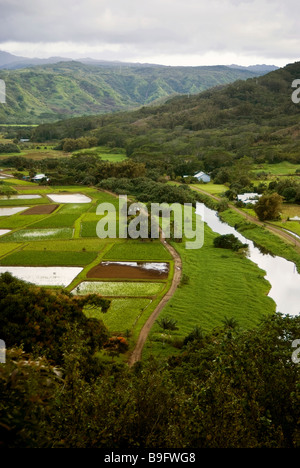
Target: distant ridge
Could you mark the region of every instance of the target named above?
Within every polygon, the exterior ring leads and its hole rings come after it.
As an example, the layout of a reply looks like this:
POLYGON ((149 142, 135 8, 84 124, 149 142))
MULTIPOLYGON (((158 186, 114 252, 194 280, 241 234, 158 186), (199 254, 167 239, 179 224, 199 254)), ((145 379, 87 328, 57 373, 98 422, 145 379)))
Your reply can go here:
POLYGON ((46 63, 39 65, 32 64, 25 67, 22 57, 16 57, 4 52, 0 54, 0 78, 6 82, 6 105, 0 105, 0 124, 40 124, 85 115, 103 114, 120 111, 125 111, 162 102, 175 95, 193 95, 212 88, 226 85, 239 80, 245 80, 262 75, 262 72, 255 72, 245 68, 237 68, 222 66, 176 67, 146 64, 136 64, 117 62, 95 61, 91 59, 84 59, 87 63, 56 57, 45 59, 46 63))
MULTIPOLYGON (((142 63, 128 62, 104 60, 88 57, 77 59, 57 56, 46 58, 31 58, 14 55, 0 50, 0 69, 13 69, 24 68, 34 66, 40 66, 50 64, 55 64, 61 62, 70 62, 74 61, 89 65, 102 66, 107 66, 111 67, 116 66, 127 66, 134 67, 138 66, 143 67, 166 67, 168 66, 146 63, 142 63)), ((280 68, 274 65, 256 65, 244 66, 233 64, 228 66, 229 68, 242 69, 261 74, 267 73, 280 68)), ((192 67, 184 67, 188 69, 192 67)))
POLYGON ((280 68, 274 65, 265 65, 267 64, 258 65, 260 64, 247 66, 247 67, 234 64, 233 64, 229 66, 230 68, 241 69, 245 69, 260 74, 265 74, 279 69, 280 68))

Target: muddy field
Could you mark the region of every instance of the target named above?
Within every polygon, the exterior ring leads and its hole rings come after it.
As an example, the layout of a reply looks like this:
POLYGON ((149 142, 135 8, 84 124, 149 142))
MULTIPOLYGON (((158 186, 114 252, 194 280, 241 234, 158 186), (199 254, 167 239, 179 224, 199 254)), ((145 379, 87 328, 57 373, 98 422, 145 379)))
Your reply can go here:
POLYGON ((59 206, 60 205, 42 205, 38 206, 35 206, 22 213, 22 215, 33 215, 46 214, 50 214, 54 212, 59 206))
POLYGON ((167 279, 169 272, 169 263, 158 263, 136 262, 102 262, 90 270, 87 275, 87 278, 102 279, 139 279, 147 279, 152 280, 163 279, 167 279))

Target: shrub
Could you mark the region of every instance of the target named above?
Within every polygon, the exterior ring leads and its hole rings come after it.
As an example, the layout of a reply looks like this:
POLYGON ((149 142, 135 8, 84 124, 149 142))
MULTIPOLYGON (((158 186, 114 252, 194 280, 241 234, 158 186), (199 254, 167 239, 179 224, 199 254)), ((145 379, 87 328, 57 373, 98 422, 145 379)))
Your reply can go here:
POLYGON ((230 250, 236 251, 247 248, 249 246, 246 244, 244 244, 240 241, 232 234, 229 234, 225 235, 221 235, 214 239, 214 246, 217 248, 232 249, 230 250))

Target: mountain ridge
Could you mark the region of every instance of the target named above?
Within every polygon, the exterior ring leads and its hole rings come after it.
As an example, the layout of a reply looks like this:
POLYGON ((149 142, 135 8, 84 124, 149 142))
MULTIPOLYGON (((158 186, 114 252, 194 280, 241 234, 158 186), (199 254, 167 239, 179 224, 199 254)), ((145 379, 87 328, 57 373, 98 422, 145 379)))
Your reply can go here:
POLYGON ((285 160, 295 163, 300 163, 300 104, 296 104, 292 101, 293 81, 300 78, 300 61, 266 75, 246 80, 240 80, 225 86, 216 87, 195 95, 174 97, 167 100, 163 105, 143 107, 134 111, 111 114, 104 116, 99 115, 62 121, 52 124, 39 126, 31 132, 33 141, 60 140, 67 138, 95 137, 98 145, 124 148, 128 156, 139 162, 146 162, 149 168, 161 161, 163 173, 167 161, 179 157, 186 161, 202 161, 204 170, 210 171, 228 161, 247 156, 258 162, 279 162, 285 160))
POLYGON ((176 67, 137 64, 133 65, 122 63, 113 66, 84 64, 75 60, 12 70, 0 69, 0 78, 6 82, 6 105, 0 105, 0 124, 37 124, 86 115, 102 114, 119 111, 131 110, 163 100, 175 95, 193 95, 213 87, 220 86, 239 80, 244 80, 261 75, 248 70, 231 68, 224 66, 176 67))

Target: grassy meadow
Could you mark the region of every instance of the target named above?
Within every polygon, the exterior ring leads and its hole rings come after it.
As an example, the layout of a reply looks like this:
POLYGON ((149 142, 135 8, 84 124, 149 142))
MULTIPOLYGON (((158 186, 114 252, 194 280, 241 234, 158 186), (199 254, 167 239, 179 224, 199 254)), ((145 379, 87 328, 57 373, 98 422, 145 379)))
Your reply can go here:
POLYGON ((235 319, 241 328, 249 328, 258 324, 262 316, 274 313, 276 307, 274 301, 267 296, 271 286, 264 278, 265 273, 243 255, 229 250, 217 249, 213 246, 213 240, 217 235, 205 225, 205 241, 203 247, 198 250, 186 250, 184 244, 172 244, 180 254, 183 264, 183 281, 173 297, 163 310, 161 317, 167 317, 176 321, 178 330, 164 332, 157 322, 152 329, 147 343, 144 349, 145 357, 152 353, 164 355, 170 353, 170 347, 174 348, 179 343, 196 327, 200 327, 204 333, 211 331, 216 327, 221 326, 225 317, 235 319))

